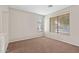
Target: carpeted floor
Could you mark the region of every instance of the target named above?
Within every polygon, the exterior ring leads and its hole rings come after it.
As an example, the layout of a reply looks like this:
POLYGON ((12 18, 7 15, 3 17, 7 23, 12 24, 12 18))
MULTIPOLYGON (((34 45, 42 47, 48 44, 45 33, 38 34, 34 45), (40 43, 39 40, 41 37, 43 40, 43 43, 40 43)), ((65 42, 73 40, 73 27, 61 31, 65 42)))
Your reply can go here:
POLYGON ((79 50, 79 47, 71 45, 72 44, 69 44, 59 41, 52 39, 51 39, 44 37, 38 37, 40 38, 35 38, 27 40, 19 41, 10 43, 7 50, 7 53, 76 53, 77 52, 78 54, 79 50))

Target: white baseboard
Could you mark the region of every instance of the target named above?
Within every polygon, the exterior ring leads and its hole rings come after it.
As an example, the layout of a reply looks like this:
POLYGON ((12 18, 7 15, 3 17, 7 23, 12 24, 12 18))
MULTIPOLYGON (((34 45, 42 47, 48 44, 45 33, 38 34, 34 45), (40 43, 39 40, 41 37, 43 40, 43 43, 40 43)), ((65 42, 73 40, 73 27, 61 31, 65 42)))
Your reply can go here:
POLYGON ((30 39, 38 37, 44 36, 43 33, 38 33, 28 36, 21 37, 9 40, 11 41, 9 42, 12 42, 24 40, 30 39))
POLYGON ((78 38, 71 37, 69 36, 62 35, 58 34, 60 35, 56 34, 46 33, 45 36, 49 38, 53 39, 64 42, 70 44, 77 46, 79 46, 79 41, 77 41, 78 38))

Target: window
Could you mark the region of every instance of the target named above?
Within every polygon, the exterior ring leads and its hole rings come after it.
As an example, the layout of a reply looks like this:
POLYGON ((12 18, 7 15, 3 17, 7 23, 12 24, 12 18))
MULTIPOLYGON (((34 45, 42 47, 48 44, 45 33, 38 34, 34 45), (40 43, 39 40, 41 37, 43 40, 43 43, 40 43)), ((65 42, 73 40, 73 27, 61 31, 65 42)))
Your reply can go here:
POLYGON ((50 18, 50 31, 53 32, 57 32, 57 17, 54 17, 50 18))
POLYGON ((50 20, 50 32, 54 32, 59 33, 69 34, 70 30, 69 17, 69 13, 61 15, 55 17, 51 17, 50 20))
POLYGON ((43 31, 43 19, 39 19, 38 21, 37 19, 37 30, 41 32, 43 31))

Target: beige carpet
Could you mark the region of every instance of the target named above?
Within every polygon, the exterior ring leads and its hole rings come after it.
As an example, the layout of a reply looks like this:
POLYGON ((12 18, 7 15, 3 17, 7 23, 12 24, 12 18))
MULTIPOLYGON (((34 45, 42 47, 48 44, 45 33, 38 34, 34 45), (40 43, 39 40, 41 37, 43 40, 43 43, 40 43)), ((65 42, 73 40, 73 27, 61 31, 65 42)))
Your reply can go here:
POLYGON ((69 44, 59 41, 52 39, 50 39, 45 37, 41 37, 39 38, 35 38, 27 40, 20 41, 14 42, 9 44, 7 51, 7 53, 61 53, 59 52, 63 53, 66 52, 64 53, 77 52, 78 54, 79 50, 79 47, 71 45, 72 44, 69 44))

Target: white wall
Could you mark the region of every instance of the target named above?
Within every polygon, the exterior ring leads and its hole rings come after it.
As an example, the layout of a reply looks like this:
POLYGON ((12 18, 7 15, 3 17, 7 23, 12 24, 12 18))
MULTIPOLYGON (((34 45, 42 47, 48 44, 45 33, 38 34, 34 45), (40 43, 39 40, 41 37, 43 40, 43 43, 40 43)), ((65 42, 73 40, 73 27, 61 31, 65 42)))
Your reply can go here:
POLYGON ((79 22, 79 6, 73 6, 66 8, 62 10, 56 11, 58 12, 52 13, 50 14, 45 17, 45 20, 44 27, 45 25, 44 29, 46 38, 47 37, 55 39, 61 41, 75 45, 79 46, 79 26, 78 28, 79 22), (66 12, 70 12, 70 35, 61 34, 53 33, 49 32, 49 19, 51 16, 55 16, 60 15, 64 13, 68 13, 66 12))
POLYGON ((43 16, 36 14, 32 13, 19 10, 11 8, 9 9, 10 11, 10 24, 9 28, 10 34, 10 42, 22 40, 27 39, 38 37, 43 36, 43 32, 39 32, 37 29, 37 20, 42 19, 43 19, 43 16))
POLYGON ((8 32, 8 23, 7 25, 8 20, 8 6, 0 6, 0 33, 4 33, 3 32, 5 33, 8 32), (6 13, 7 15, 5 15, 6 13), (6 17, 7 17, 7 18, 6 19, 6 17), (4 18, 5 18, 5 19, 4 20, 4 18), (4 22, 5 22, 5 23, 4 24, 4 22), (4 30, 4 28, 5 28, 5 29, 4 30), (7 28, 7 29, 6 30, 6 28, 7 28))
POLYGON ((9 34, 8 30, 8 26, 9 22, 8 23, 9 19, 9 13, 8 6, 0 6, 0 52, 5 52, 7 48, 9 40, 7 39, 9 39, 8 36, 9 38, 8 34, 9 34))

